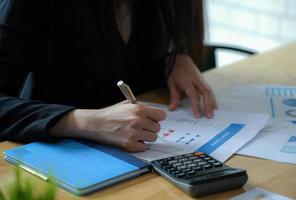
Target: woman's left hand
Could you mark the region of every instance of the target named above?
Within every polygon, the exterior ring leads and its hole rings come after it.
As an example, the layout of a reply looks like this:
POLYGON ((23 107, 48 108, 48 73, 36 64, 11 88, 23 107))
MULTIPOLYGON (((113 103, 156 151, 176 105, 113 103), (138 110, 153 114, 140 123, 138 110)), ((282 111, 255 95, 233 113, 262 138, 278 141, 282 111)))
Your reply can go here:
POLYGON ((194 63, 190 56, 182 54, 176 56, 176 60, 170 75, 168 79, 168 85, 170 93, 170 103, 169 108, 173 110, 177 107, 180 101, 180 96, 183 91, 190 99, 192 104, 192 108, 194 113, 197 118, 201 118, 200 99, 201 95, 204 101, 205 115, 210 119, 213 115, 213 110, 217 108, 217 105, 214 94, 211 88, 208 84, 203 78, 202 75, 194 63))

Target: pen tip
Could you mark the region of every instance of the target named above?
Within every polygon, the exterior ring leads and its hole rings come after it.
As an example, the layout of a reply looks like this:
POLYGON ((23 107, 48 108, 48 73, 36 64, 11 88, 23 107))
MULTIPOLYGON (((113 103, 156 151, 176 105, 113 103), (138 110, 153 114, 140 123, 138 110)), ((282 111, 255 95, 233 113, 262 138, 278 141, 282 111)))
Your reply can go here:
POLYGON ((120 86, 125 83, 121 80, 117 82, 117 86, 120 86))

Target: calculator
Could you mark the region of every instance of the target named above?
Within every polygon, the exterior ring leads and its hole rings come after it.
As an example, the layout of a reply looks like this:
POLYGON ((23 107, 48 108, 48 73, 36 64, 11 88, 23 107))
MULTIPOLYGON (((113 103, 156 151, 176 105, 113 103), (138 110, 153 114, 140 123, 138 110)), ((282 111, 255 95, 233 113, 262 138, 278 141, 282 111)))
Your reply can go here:
POLYGON ((236 188, 240 187, 246 183, 248 176, 245 170, 230 167, 224 164, 210 156, 204 153, 200 152, 195 152, 193 153, 185 154, 152 161, 152 165, 155 171, 172 183, 190 195, 194 197, 202 196, 213 193, 225 191, 236 188))

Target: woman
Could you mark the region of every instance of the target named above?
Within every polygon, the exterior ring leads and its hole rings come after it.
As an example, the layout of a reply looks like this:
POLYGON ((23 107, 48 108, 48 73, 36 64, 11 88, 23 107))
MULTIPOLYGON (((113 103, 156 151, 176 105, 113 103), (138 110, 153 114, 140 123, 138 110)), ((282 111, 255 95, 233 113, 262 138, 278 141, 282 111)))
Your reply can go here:
POLYGON ((192 48, 192 40, 195 35, 199 45, 193 48, 201 48, 202 42, 202 1, 198 0, 149 0, 145 1, 119 0, 73 0, 69 1, 49 0, 2 0, 0 4, 0 134, 0 140, 14 140, 23 142, 40 141, 52 141, 60 137, 85 138, 112 145, 118 146, 129 151, 144 151, 148 146, 142 141, 155 141, 160 127, 159 121, 165 119, 165 112, 142 105, 122 103, 107 107, 106 106, 123 100, 123 96, 117 87, 116 82, 121 79, 127 82, 137 94, 167 85, 169 89, 171 101, 169 107, 174 110, 179 104, 180 95, 183 91, 191 100, 195 116, 200 118, 199 96, 203 96, 207 118, 213 116, 213 110, 216 106, 214 96, 211 89, 205 81, 189 55, 192 48), (31 100, 26 100, 18 97, 21 86, 28 72, 33 72, 34 82, 31 100))

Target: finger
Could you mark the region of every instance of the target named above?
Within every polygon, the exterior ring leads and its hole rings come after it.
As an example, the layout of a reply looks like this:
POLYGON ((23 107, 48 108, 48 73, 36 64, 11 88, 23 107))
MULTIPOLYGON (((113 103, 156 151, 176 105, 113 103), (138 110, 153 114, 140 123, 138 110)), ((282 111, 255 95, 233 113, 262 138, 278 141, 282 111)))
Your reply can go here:
POLYGON ((157 133, 148 131, 143 129, 141 133, 141 138, 139 139, 145 141, 149 142, 153 142, 157 140, 157 133))
POLYGON ((135 152, 146 151, 144 150, 148 149, 148 145, 141 141, 136 141, 132 143, 131 142, 130 147, 129 146, 126 150, 131 152, 135 152))
POLYGON ((152 120, 157 122, 160 121, 164 120, 166 117, 166 112, 163 110, 155 108, 150 107, 146 107, 145 112, 145 117, 152 120))
POLYGON ((199 95, 197 91, 192 87, 190 87, 186 89, 185 90, 186 95, 190 98, 192 106, 193 111, 196 117, 199 118, 200 118, 201 114, 200 113, 200 108, 198 96, 199 95))
POLYGON ((203 97, 204 102, 205 114, 207 118, 212 118, 213 114, 214 101, 210 92, 205 90, 203 91, 201 91, 201 93, 203 97))
POLYGON ((141 140, 137 138, 141 138, 136 135, 141 135, 141 133, 139 132, 136 133, 138 134, 134 134, 133 138, 124 137, 120 138, 117 138, 117 139, 112 142, 114 142, 113 145, 118 147, 126 151, 131 152, 143 151, 147 149, 149 147, 141 140))
POLYGON ((171 84, 169 85, 170 95, 170 100, 169 109, 174 110, 176 109, 179 104, 180 100, 180 93, 175 85, 176 84, 171 84))
POLYGON ((144 129, 151 132, 156 133, 160 131, 160 124, 157 122, 147 118, 148 119, 145 119, 141 122, 143 122, 142 127, 142 129, 144 129))
POLYGON ((212 118, 213 116, 213 110, 215 109, 216 105, 216 103, 214 95, 211 89, 207 84, 200 82, 195 81, 195 86, 199 92, 200 92, 203 97, 204 100, 205 114, 208 118, 212 118))

